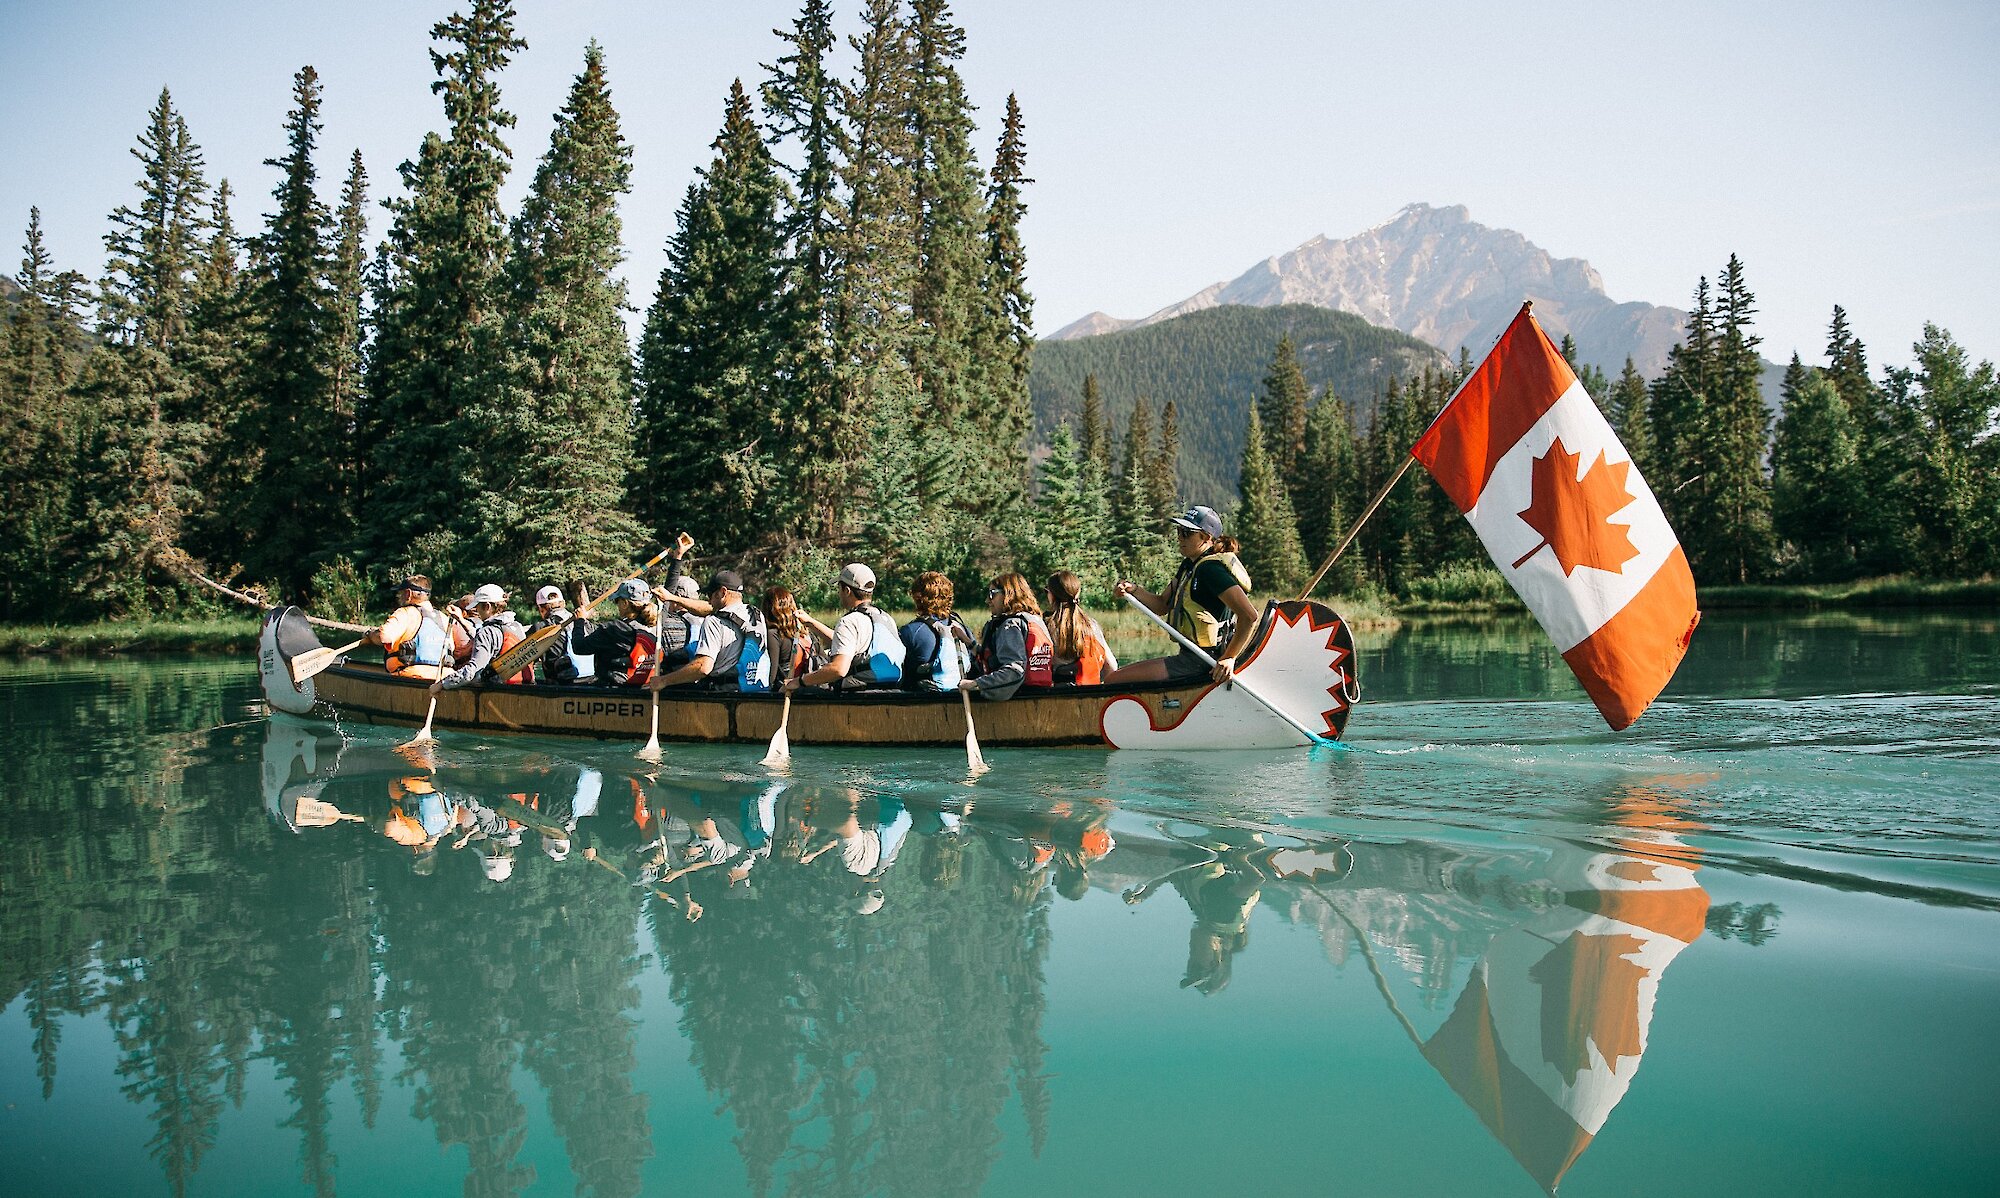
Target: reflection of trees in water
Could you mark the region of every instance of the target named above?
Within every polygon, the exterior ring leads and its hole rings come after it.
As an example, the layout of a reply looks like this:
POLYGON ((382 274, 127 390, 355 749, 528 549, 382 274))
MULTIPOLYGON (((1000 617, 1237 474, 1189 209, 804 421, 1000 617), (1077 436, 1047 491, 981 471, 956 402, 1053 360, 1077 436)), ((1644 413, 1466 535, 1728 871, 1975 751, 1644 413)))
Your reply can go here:
POLYGON ((1048 940, 1046 891, 1019 903, 1011 874, 987 853, 956 853, 954 889, 929 888, 954 872, 917 868, 927 846, 912 845, 880 881, 884 902, 873 915, 856 913, 857 883, 830 854, 805 867, 778 860, 759 870, 754 892, 731 895, 718 869, 696 876, 696 894, 709 913, 692 925, 671 910, 654 908, 653 931, 700 1075, 735 1121, 753 1192, 935 1194, 943 1183, 956 1192, 977 1193, 999 1155, 1001 1114, 1010 1089, 1019 1093, 1037 1151, 1046 1136, 1047 1101, 1040 1030, 1048 940))
POLYGON ((1723 940, 1739 940, 1753 946, 1760 946, 1776 935, 1782 911, 1775 903, 1764 903, 1747 906, 1739 901, 1711 908, 1706 914, 1705 927, 1709 933, 1723 940))

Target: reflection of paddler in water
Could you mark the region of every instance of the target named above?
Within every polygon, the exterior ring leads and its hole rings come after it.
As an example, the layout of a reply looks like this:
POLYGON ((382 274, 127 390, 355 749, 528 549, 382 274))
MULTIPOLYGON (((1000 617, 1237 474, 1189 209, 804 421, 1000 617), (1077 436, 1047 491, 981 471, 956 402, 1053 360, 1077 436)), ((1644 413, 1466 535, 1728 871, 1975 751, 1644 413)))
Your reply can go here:
POLYGON ((841 866, 855 881, 853 908, 860 915, 873 915, 886 901, 882 885, 913 825, 913 818, 901 801, 888 796, 869 800, 850 787, 831 793, 817 792, 808 806, 808 821, 818 834, 801 855, 800 863, 803 867, 838 847, 841 866))
POLYGON ((1206 829, 1200 838, 1182 836, 1162 826, 1161 831, 1171 839, 1198 852, 1201 857, 1124 892, 1127 904, 1138 905, 1164 884, 1172 884, 1195 915, 1181 988, 1193 987, 1205 995, 1217 993, 1230 983, 1233 958, 1248 946, 1248 919, 1260 900, 1264 886, 1272 877, 1268 859, 1276 850, 1267 845, 1262 834, 1253 830, 1222 827, 1206 829))
POLYGON ((682 853, 685 863, 663 874, 660 881, 667 883, 709 868, 724 867, 728 887, 749 886, 753 871, 771 856, 779 817, 777 806, 786 784, 775 781, 756 794, 741 796, 734 801, 734 810, 724 817, 736 834, 736 839, 726 836, 717 816, 709 811, 705 802, 689 825, 689 839, 682 853))

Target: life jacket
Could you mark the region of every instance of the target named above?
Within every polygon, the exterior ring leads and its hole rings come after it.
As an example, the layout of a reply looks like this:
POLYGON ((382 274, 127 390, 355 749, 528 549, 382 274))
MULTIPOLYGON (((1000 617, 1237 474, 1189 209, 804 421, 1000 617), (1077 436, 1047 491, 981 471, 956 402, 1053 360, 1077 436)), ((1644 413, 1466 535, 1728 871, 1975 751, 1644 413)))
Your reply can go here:
POLYGON ((761 611, 754 606, 746 606, 750 618, 746 620, 725 609, 719 609, 713 614, 725 620, 739 632, 741 640, 736 666, 736 688, 743 692, 768 692, 771 688, 771 659, 768 651, 769 633, 766 621, 761 611))
POLYGON ((1177 572, 1165 596, 1168 620, 1176 630, 1202 648, 1212 648, 1219 643, 1218 631, 1224 622, 1195 601, 1192 591, 1193 577, 1201 564, 1219 560, 1228 568, 1237 583, 1247 594, 1251 589, 1251 579, 1235 553, 1222 552, 1210 554, 1183 564, 1177 572))
POLYGON ((627 659, 627 686, 643 686, 652 679, 658 664, 658 642, 652 630, 647 628, 638 628, 635 634, 634 642, 627 659))
MULTIPOLYGON (((509 620, 500 625, 502 640, 500 652, 496 657, 503 656, 526 639, 527 632, 516 620, 509 620)), ((514 685, 532 685, 536 680, 536 668, 532 663, 510 678, 499 680, 505 684, 514 685)))
POLYGON ((1010 620, 1021 623, 1025 652, 1023 686, 1048 688, 1054 684, 1053 667, 1054 648, 1053 639, 1042 617, 1030 611, 999 616, 988 626, 985 641, 981 648, 981 669, 988 673, 1000 665, 994 646, 999 628, 1010 620))
POLYGON ((871 637, 867 661, 851 667, 849 676, 878 685, 896 684, 901 681, 906 652, 892 619, 868 603, 852 609, 866 614, 871 623, 871 637))
POLYGON ((420 623, 415 631, 393 645, 385 645, 385 666, 390 673, 397 674, 419 667, 443 668, 448 635, 444 616, 433 608, 416 607, 420 623))
POLYGON ((469 661, 473 653, 477 624, 469 618, 462 615, 452 614, 447 617, 452 651, 452 661, 457 662, 469 661))
POLYGON ((939 690, 955 689, 965 675, 965 664, 953 631, 954 620, 950 616, 942 617, 919 616, 917 622, 930 629, 934 636, 934 645, 930 656, 923 664, 908 669, 905 680, 906 684, 931 683, 939 690))

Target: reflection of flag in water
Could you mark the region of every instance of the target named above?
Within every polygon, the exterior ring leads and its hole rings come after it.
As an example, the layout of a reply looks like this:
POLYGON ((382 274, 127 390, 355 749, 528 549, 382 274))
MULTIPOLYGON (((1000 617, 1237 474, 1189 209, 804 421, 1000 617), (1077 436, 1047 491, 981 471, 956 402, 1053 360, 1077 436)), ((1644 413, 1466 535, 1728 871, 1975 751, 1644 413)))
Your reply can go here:
POLYGON ((1694 853, 1674 840, 1669 823, 1642 818, 1614 851, 1592 853, 1566 846, 1552 863, 1554 880, 1566 891, 1567 905, 1495 938, 1443 1026, 1422 1047, 1425 1056, 1531 1176, 1552 1193, 1630 1086, 1645 1048, 1659 982, 1667 964, 1703 930, 1709 899, 1696 880, 1694 853))

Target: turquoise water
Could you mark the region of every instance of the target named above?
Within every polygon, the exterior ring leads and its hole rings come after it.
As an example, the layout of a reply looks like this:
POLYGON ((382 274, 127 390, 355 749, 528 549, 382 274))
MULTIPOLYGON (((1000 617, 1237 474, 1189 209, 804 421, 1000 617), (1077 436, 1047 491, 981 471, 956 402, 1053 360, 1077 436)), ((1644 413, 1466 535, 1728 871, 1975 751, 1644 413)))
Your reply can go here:
POLYGON ((1390 1194, 1989 1193, 2000 1158, 1994 1090, 2000 1036, 2000 621, 1987 616, 1708 618, 1670 692, 1630 733, 1608 734, 1549 646, 1525 623, 1432 624, 1363 640, 1363 696, 1345 746, 1293 755, 987 751, 993 771, 969 782, 963 754, 798 749, 789 775, 761 769, 756 748, 671 746, 656 770, 614 745, 448 735, 429 754, 400 750, 401 732, 270 719, 245 662, 0 666, 0 765, 10 794, 0 871, 0 1158, 7 1193, 1390 1194))

